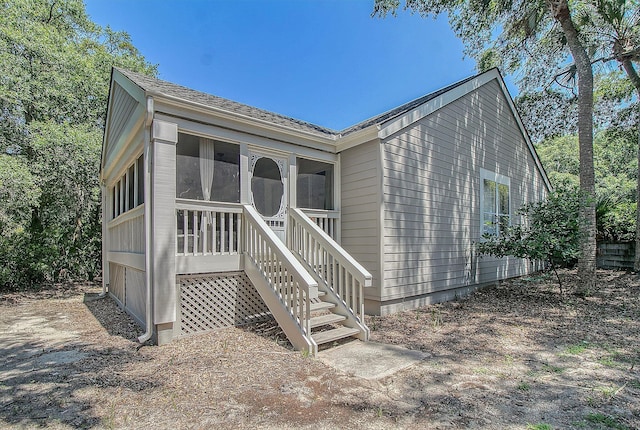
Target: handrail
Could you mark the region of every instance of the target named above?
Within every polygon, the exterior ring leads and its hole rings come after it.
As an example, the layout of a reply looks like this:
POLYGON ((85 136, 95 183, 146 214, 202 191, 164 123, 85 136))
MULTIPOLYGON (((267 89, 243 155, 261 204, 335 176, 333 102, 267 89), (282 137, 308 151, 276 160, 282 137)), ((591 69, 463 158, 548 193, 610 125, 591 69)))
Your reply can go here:
POLYGON ((372 286, 372 275, 318 226, 309 219, 302 210, 295 208, 289 208, 288 247, 303 260, 309 267, 336 295, 342 299, 348 308, 359 318, 360 322, 364 324, 364 298, 363 289, 372 286))
POLYGON ((176 198, 176 209, 197 210, 215 210, 219 212, 227 212, 242 213, 243 209, 242 205, 238 203, 231 203, 212 201, 198 200, 180 199, 176 198))
POLYGON ((339 227, 340 211, 334 210, 308 209, 304 208, 300 208, 301 211, 322 230, 337 242, 340 242, 340 229, 339 227))
MULTIPOLYGON (((303 333, 308 343, 315 345, 311 337, 310 314, 311 297, 317 295, 313 289, 317 289, 318 284, 280 239, 267 225, 255 209, 249 205, 244 205, 245 231, 245 251, 247 256, 265 278, 271 290, 279 299, 280 303, 284 305, 289 315, 303 333)), ((278 321, 291 341, 292 337, 286 331, 286 322, 278 321)))
POLYGON ((309 217, 320 217, 332 219, 336 219, 340 217, 340 212, 335 210, 308 209, 304 208, 299 208, 303 213, 309 217))

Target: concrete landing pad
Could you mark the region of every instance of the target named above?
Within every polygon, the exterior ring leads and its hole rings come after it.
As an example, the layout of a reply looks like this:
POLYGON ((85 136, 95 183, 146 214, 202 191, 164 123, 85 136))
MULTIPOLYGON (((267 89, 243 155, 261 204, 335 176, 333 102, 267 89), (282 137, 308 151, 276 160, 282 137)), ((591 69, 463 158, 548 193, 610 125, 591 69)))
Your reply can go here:
POLYGON ((411 366, 429 357, 429 354, 393 345, 370 342, 353 341, 342 345, 319 352, 317 358, 324 363, 341 371, 364 379, 375 380, 391 375, 398 371, 411 366))

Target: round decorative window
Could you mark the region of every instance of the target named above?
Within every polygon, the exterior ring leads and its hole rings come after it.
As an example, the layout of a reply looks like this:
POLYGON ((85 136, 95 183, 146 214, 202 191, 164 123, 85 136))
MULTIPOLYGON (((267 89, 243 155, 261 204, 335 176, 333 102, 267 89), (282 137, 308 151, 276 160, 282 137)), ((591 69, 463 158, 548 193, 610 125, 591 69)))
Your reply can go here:
POLYGON ((257 160, 254 167, 251 182, 251 188, 255 209, 262 215, 266 217, 271 217, 277 215, 280 209, 284 191, 284 186, 278 164, 272 159, 263 157, 257 160))

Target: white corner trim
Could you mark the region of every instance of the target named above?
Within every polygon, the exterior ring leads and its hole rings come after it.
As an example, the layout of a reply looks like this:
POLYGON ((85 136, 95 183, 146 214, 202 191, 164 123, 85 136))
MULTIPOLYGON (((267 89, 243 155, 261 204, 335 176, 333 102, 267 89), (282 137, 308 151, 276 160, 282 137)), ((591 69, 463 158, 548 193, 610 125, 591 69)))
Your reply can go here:
POLYGON ((497 69, 491 69, 469 81, 450 90, 420 105, 383 126, 378 136, 383 139, 397 132, 458 99, 489 82, 494 79, 501 80, 497 69))

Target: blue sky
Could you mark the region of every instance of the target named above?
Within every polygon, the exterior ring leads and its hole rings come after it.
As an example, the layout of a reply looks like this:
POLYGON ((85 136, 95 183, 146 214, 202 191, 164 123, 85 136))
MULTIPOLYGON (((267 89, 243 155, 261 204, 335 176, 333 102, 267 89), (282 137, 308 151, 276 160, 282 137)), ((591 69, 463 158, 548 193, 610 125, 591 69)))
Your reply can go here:
POLYGON ((463 59, 463 44, 452 34, 445 17, 436 20, 400 12, 397 18, 372 18, 373 0, 271 0, 208 1, 204 0, 85 0, 88 12, 93 22, 129 33, 134 44, 149 61, 159 65, 159 78, 175 83, 334 129, 344 128, 474 74, 476 64, 470 59, 463 59))

